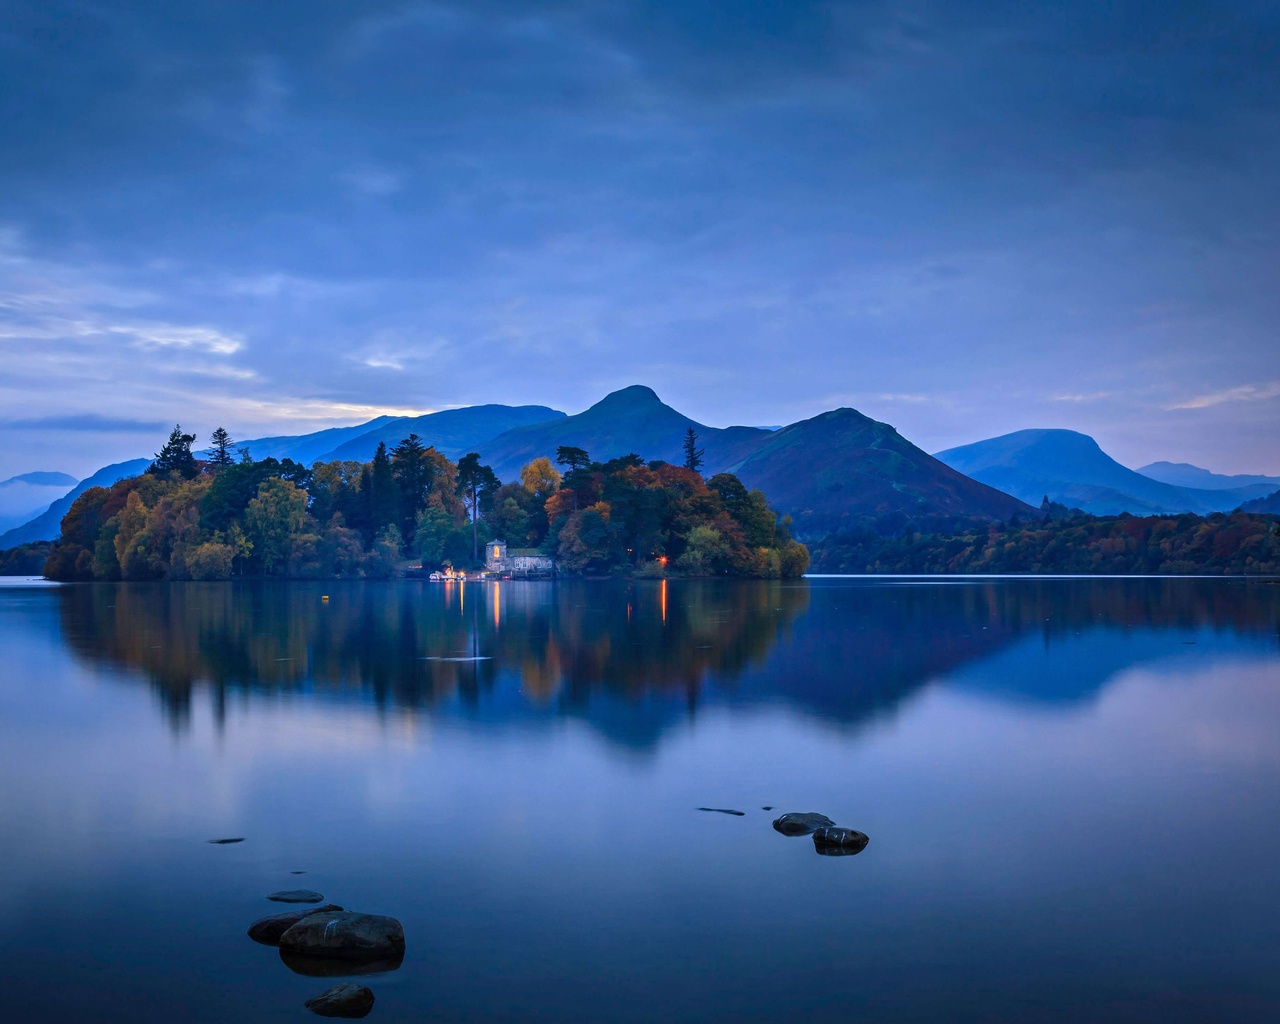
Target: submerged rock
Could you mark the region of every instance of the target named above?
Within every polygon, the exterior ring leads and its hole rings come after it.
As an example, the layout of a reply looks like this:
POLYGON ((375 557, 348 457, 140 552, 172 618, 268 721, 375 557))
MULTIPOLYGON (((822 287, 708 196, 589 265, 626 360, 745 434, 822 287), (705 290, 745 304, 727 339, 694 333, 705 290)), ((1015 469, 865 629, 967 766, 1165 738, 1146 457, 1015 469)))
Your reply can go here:
POLYGON ((324 912, 309 915, 285 931, 280 939, 280 949, 312 956, 361 959, 365 958, 392 957, 403 954, 405 943, 402 925, 396 919, 384 916, 347 912, 324 912))
POLYGON ((721 813, 736 816, 745 816, 745 812, 732 809, 705 807, 699 807, 698 811, 721 813))
POLYGON ((776 831, 789 836, 800 836, 810 834, 821 828, 834 826, 835 822, 826 816, 815 812, 789 812, 782 815, 773 821, 773 826, 776 831))
POLYGON ((306 917, 316 913, 341 911, 345 908, 337 905, 327 904, 320 907, 308 907, 262 918, 251 924, 247 933, 250 938, 262 944, 277 945, 283 933, 306 917))
POLYGON ((385 957, 363 958, 340 958, 312 955, 279 949, 281 964, 297 975, 320 978, 337 978, 363 976, 393 972, 403 965, 403 953, 396 953, 385 957))
POLYGON ((374 1003, 374 995, 369 988, 350 983, 333 986, 320 995, 306 1001, 305 1007, 319 1016, 345 1018, 362 1018, 368 1015, 374 1003))
POLYGON ((813 834, 813 838, 817 852, 828 855, 848 855, 860 853, 869 844, 869 837, 859 831, 842 827, 828 826, 816 829, 813 834))
POLYGON ((222 845, 236 844, 245 841, 243 837, 234 837, 230 838, 219 838, 206 840, 209 844, 222 845))
POLYGON ((268 900, 285 903, 321 903, 324 899, 323 894, 310 890, 300 889, 275 892, 267 896, 268 900))

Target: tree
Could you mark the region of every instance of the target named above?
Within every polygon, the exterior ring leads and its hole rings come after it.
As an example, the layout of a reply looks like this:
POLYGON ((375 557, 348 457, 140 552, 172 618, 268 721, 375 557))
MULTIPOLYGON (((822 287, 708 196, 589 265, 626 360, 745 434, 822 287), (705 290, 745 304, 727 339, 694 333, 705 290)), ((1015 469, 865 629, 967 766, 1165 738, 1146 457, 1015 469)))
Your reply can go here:
POLYGON ((418 513, 425 508, 435 473, 435 463, 428 455, 428 450, 416 433, 412 433, 399 442, 391 452, 392 473, 400 492, 401 508, 400 529, 402 536, 412 536, 418 513))
POLYGON ((520 470, 521 484, 525 490, 543 499, 555 492, 559 487, 562 477, 554 467, 549 459, 544 456, 533 460, 520 470))
POLYGON ((683 463, 685 468, 698 473, 704 464, 704 449, 697 447, 698 436, 694 427, 690 426, 687 430, 683 444, 685 458, 683 463))
POLYGON ((385 527, 396 523, 398 517, 399 495, 391 463, 385 443, 380 442, 371 465, 368 488, 361 486, 367 503, 366 528, 370 540, 376 537, 385 527))
POLYGON ((571 471, 584 468, 592 463, 589 453, 585 449, 571 446, 558 446, 556 452, 556 463, 565 466, 571 471))
POLYGON ((457 492, 464 500, 473 528, 473 559, 478 561, 478 520, 481 500, 499 488, 499 480, 490 467, 481 464, 479 454, 472 452, 460 459, 457 465, 457 492))
POLYGON ((210 465, 221 467, 230 466, 233 462, 232 453, 235 447, 235 443, 230 436, 226 429, 220 426, 213 431, 211 435, 212 449, 208 460, 210 465))
POLYGON ((274 477, 261 482, 257 496, 248 503, 245 514, 245 520, 249 536, 266 574, 271 574, 277 569, 286 567, 298 548, 308 541, 317 540, 314 521, 307 511, 307 493, 288 481, 274 477))
POLYGON ((192 444, 196 441, 196 434, 183 434, 180 425, 175 425, 167 441, 146 472, 160 476, 174 471, 187 479, 195 478, 199 470, 191 449, 192 444))

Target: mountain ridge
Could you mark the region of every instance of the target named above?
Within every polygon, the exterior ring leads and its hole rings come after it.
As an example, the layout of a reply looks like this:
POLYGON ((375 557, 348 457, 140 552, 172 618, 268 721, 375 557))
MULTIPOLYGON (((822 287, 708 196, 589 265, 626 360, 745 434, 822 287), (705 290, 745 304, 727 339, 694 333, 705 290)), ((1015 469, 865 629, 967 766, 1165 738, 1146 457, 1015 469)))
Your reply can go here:
POLYGON ((1175 486, 1150 478, 1119 463, 1106 453, 1091 436, 1076 431, 1050 428, 1029 428, 936 453, 936 457, 954 469, 1038 506, 1043 497, 1097 515, 1113 515, 1127 512, 1135 515, 1192 513, 1201 514, 1231 510, 1266 492, 1256 487, 1206 490, 1175 486))

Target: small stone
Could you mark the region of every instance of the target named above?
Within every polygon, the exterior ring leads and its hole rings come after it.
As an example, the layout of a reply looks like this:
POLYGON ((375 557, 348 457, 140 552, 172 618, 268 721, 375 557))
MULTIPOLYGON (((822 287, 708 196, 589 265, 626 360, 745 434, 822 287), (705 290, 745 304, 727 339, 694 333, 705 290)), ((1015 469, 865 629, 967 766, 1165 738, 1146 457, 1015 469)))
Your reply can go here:
POLYGON ((267 896, 268 900, 285 903, 321 903, 324 899, 323 894, 310 890, 301 889, 275 892, 267 896))
POLYGON ((824 827, 834 826, 835 822, 826 816, 815 812, 788 812, 773 821, 773 826, 776 831, 789 836, 799 836, 811 834, 817 829, 824 827))
POLYGON ((831 826, 818 828, 813 834, 815 846, 819 853, 830 855, 853 855, 861 852, 869 844, 869 837, 865 834, 853 829, 831 826))
POLYGON ((221 838, 211 839, 207 841, 209 844, 222 845, 236 844, 245 841, 243 837, 234 837, 232 838, 221 838))
POLYGON ((704 807, 699 807, 698 810, 706 812, 721 813, 736 816, 745 816, 745 812, 732 809, 704 807))
POLYGON ((762 810, 767 811, 771 811, 775 808, 771 805, 767 805, 769 806, 764 806, 763 805, 762 810))
POLYGON ((281 950, 324 957, 364 959, 402 955, 405 947, 403 928, 399 921, 390 917, 349 912, 326 912, 311 914, 289 929, 280 938, 281 950))
POLYGON ((249 928, 247 934, 255 941, 268 945, 278 945, 281 937, 288 929, 306 917, 316 913, 343 911, 341 906, 330 904, 319 907, 308 907, 262 918, 254 922, 249 928))
POLYGON ((374 995, 369 988, 351 983, 346 983, 332 987, 320 995, 306 1001, 305 1007, 320 1016, 353 1019, 366 1017, 374 1004, 374 995))

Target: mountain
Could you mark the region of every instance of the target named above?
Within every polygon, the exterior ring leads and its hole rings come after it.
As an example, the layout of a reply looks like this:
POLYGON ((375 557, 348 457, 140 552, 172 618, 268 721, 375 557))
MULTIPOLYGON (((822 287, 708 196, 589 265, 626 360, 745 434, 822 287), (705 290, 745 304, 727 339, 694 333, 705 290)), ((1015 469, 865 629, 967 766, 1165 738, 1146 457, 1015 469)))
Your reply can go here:
POLYGON ((493 438, 513 429, 561 421, 567 418, 563 412, 541 406, 483 405, 442 411, 417 417, 401 417, 376 421, 350 439, 331 446, 313 457, 311 461, 351 460, 366 461, 372 459, 378 444, 383 441, 390 448, 411 433, 417 433, 424 441, 453 460, 478 449, 493 438))
POLYGON ((31 519, 76 484, 76 479, 64 473, 36 471, 22 474, 0 481, 0 532, 10 529, 31 519))
POLYGON ((1258 488, 1260 492, 1256 497, 1265 497, 1280 487, 1280 477, 1261 475, 1223 475, 1186 463, 1155 462, 1139 468, 1137 472, 1156 480, 1176 486, 1208 490, 1226 490, 1258 488))
POLYGON ((1255 489, 1201 489, 1175 486, 1146 476, 1124 466, 1107 455, 1092 437, 1074 431, 1058 429, 1028 429, 937 453, 937 458, 958 471, 1038 506, 1046 494, 1051 500, 1097 515, 1114 515, 1126 512, 1138 515, 1230 511, 1257 495, 1255 489))
POLYGON ((575 446, 587 450, 594 459, 604 461, 634 452, 645 459, 682 463, 684 458, 682 447, 688 427, 696 429, 699 446, 704 449, 705 471, 709 475, 742 460, 771 434, 767 429, 742 426, 719 428, 703 425, 663 403, 652 389, 638 384, 612 393, 582 413, 508 430, 479 447, 480 452, 502 480, 517 480, 520 468, 539 455, 554 458, 558 446, 575 446))
POLYGON ((77 497, 93 486, 109 486, 119 480, 138 475, 146 470, 152 460, 148 458, 133 460, 105 467, 79 483, 68 493, 51 503, 43 513, 31 520, 0 535, 0 550, 35 541, 56 539, 59 535, 61 520, 77 497))
POLYGON ((874 420, 850 408, 840 408, 768 433, 748 456, 731 468, 748 487, 762 489, 776 509, 793 515, 799 535, 811 537, 824 534, 863 517, 891 514, 980 516, 1003 520, 1035 511, 1022 501, 954 470, 904 439, 892 426, 874 420))
POLYGON ((1242 511, 1258 514, 1280 514, 1280 488, 1270 495, 1248 502, 1241 506, 1242 511))
POLYGON ((76 478, 61 472, 36 471, 18 475, 0 482, 0 489, 17 484, 25 484, 42 487, 54 487, 61 486, 67 488, 74 486, 77 482, 76 478))

